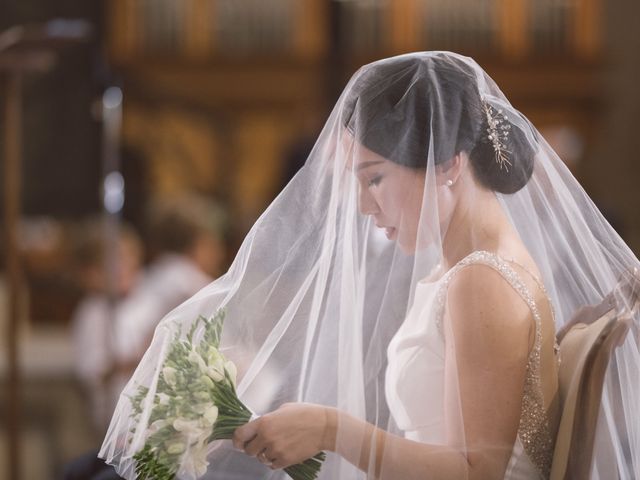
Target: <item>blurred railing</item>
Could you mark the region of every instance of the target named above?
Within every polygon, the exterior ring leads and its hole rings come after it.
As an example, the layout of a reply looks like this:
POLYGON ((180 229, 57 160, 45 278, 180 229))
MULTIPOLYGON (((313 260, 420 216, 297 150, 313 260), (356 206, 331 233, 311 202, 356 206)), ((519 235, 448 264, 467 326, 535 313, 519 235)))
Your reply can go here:
POLYGON ((195 59, 206 59, 214 57, 231 57, 239 55, 271 55, 301 57, 314 57, 320 55, 326 47, 327 4, 325 0, 140 0, 114 0, 108 3, 110 52, 116 60, 129 60, 139 57, 179 57, 195 59))
POLYGON ((598 54, 601 41, 601 0, 183 0, 112 0, 108 5, 110 16, 110 51, 116 59, 124 60, 141 57, 171 57, 203 59, 231 57, 240 55, 320 58, 337 45, 343 55, 391 54, 405 51, 427 49, 446 49, 511 59, 531 56, 558 55, 580 58, 592 58, 598 54), (335 12, 334 21, 338 28, 331 28, 331 3, 335 12))
POLYGON ((598 54, 601 40, 601 23, 600 0, 341 0, 340 5, 340 34, 343 38, 340 44, 354 51, 362 52, 389 51, 394 52, 425 49, 446 49, 498 57, 519 58, 530 56, 561 55, 580 58, 592 58, 598 54))

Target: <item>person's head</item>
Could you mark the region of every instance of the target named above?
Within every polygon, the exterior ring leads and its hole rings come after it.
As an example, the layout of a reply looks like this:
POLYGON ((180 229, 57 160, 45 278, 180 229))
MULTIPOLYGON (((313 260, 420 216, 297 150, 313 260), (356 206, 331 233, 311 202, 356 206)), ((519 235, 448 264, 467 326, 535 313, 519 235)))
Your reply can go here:
POLYGON ((124 296, 128 294, 136 283, 141 266, 142 258, 142 245, 136 232, 129 225, 118 225, 116 235, 116 243, 113 247, 114 260, 108 259, 110 243, 104 223, 101 219, 92 219, 82 223, 75 235, 71 253, 75 274, 81 289, 87 292, 102 293, 109 293, 109 275, 108 268, 115 266, 113 273, 113 287, 117 296, 124 296))
POLYGON ((185 194, 179 197, 155 200, 149 207, 149 238, 156 256, 166 253, 174 253, 187 256, 204 272, 212 276, 216 276, 220 274, 225 258, 224 232, 225 224, 225 215, 219 204, 203 197, 185 194))
POLYGON ((535 152, 524 130, 517 126, 519 115, 513 108, 504 109, 480 93, 479 83, 486 80, 481 69, 470 60, 450 53, 433 52, 405 55, 383 60, 363 67, 353 78, 344 97, 341 122, 354 142, 357 153, 355 169, 360 173, 360 204, 362 213, 374 215, 379 226, 385 227, 405 250, 414 249, 428 169, 433 169, 437 185, 444 185, 468 168, 478 188, 504 194, 515 193, 527 183, 532 174, 535 152), (503 152, 508 152, 508 164, 499 162, 491 136, 490 120, 499 120, 498 131, 503 152))

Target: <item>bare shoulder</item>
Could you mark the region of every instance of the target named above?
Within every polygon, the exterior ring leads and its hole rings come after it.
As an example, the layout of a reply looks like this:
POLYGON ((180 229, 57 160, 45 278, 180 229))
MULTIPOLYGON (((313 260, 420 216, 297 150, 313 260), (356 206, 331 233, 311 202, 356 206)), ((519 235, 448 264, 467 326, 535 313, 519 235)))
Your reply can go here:
POLYGON ((528 351, 529 340, 532 326, 532 315, 527 304, 500 273, 488 265, 478 263, 464 266, 453 276, 449 284, 446 302, 445 319, 450 334, 454 334, 456 343, 471 343, 480 348, 496 349, 513 348, 523 344, 525 353, 528 351))

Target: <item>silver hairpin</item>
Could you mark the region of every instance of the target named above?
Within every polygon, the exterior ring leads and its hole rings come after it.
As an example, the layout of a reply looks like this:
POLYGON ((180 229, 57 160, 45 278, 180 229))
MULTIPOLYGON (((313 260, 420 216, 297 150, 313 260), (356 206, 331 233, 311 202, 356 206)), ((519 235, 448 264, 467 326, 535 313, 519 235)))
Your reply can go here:
POLYGON ((492 144, 495 151, 496 161, 501 169, 505 169, 508 173, 508 167, 512 165, 508 157, 509 152, 506 147, 506 143, 508 138, 508 134, 511 127, 506 116, 501 109, 495 109, 483 98, 482 103, 488 125, 487 129, 488 139, 492 144))

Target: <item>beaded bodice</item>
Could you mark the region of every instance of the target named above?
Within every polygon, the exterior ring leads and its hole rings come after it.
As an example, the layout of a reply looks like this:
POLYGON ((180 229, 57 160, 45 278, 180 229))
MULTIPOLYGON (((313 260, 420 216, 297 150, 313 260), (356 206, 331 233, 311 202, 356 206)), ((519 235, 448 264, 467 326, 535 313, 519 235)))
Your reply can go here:
MULTIPOLYGON (((541 477, 549 478, 554 445, 554 439, 544 402, 541 378, 542 319, 534 298, 520 276, 508 261, 490 252, 476 251, 463 259, 445 274, 425 292, 420 292, 423 297, 427 297, 422 312, 413 312, 414 318, 409 315, 407 319, 409 325, 401 327, 389 346, 389 358, 387 394, 394 417, 402 429, 410 431, 408 437, 423 441, 437 441, 442 432, 438 432, 440 420, 434 413, 418 419, 406 400, 417 394, 408 379, 410 374, 403 370, 418 369, 418 376, 430 376, 444 382, 444 338, 442 327, 448 285, 457 272, 469 265, 482 264, 495 269, 520 296, 530 309, 535 323, 535 338, 527 362, 518 433, 518 439, 524 451, 541 477), (428 318, 427 308, 434 313, 434 326, 421 330, 415 317, 428 318)), ((433 399, 427 399, 429 409, 433 411, 442 410, 444 406, 435 394, 433 399)), ((539 287, 544 290, 542 284, 538 282, 539 287)), ((434 391, 441 390, 437 386, 434 391)))

